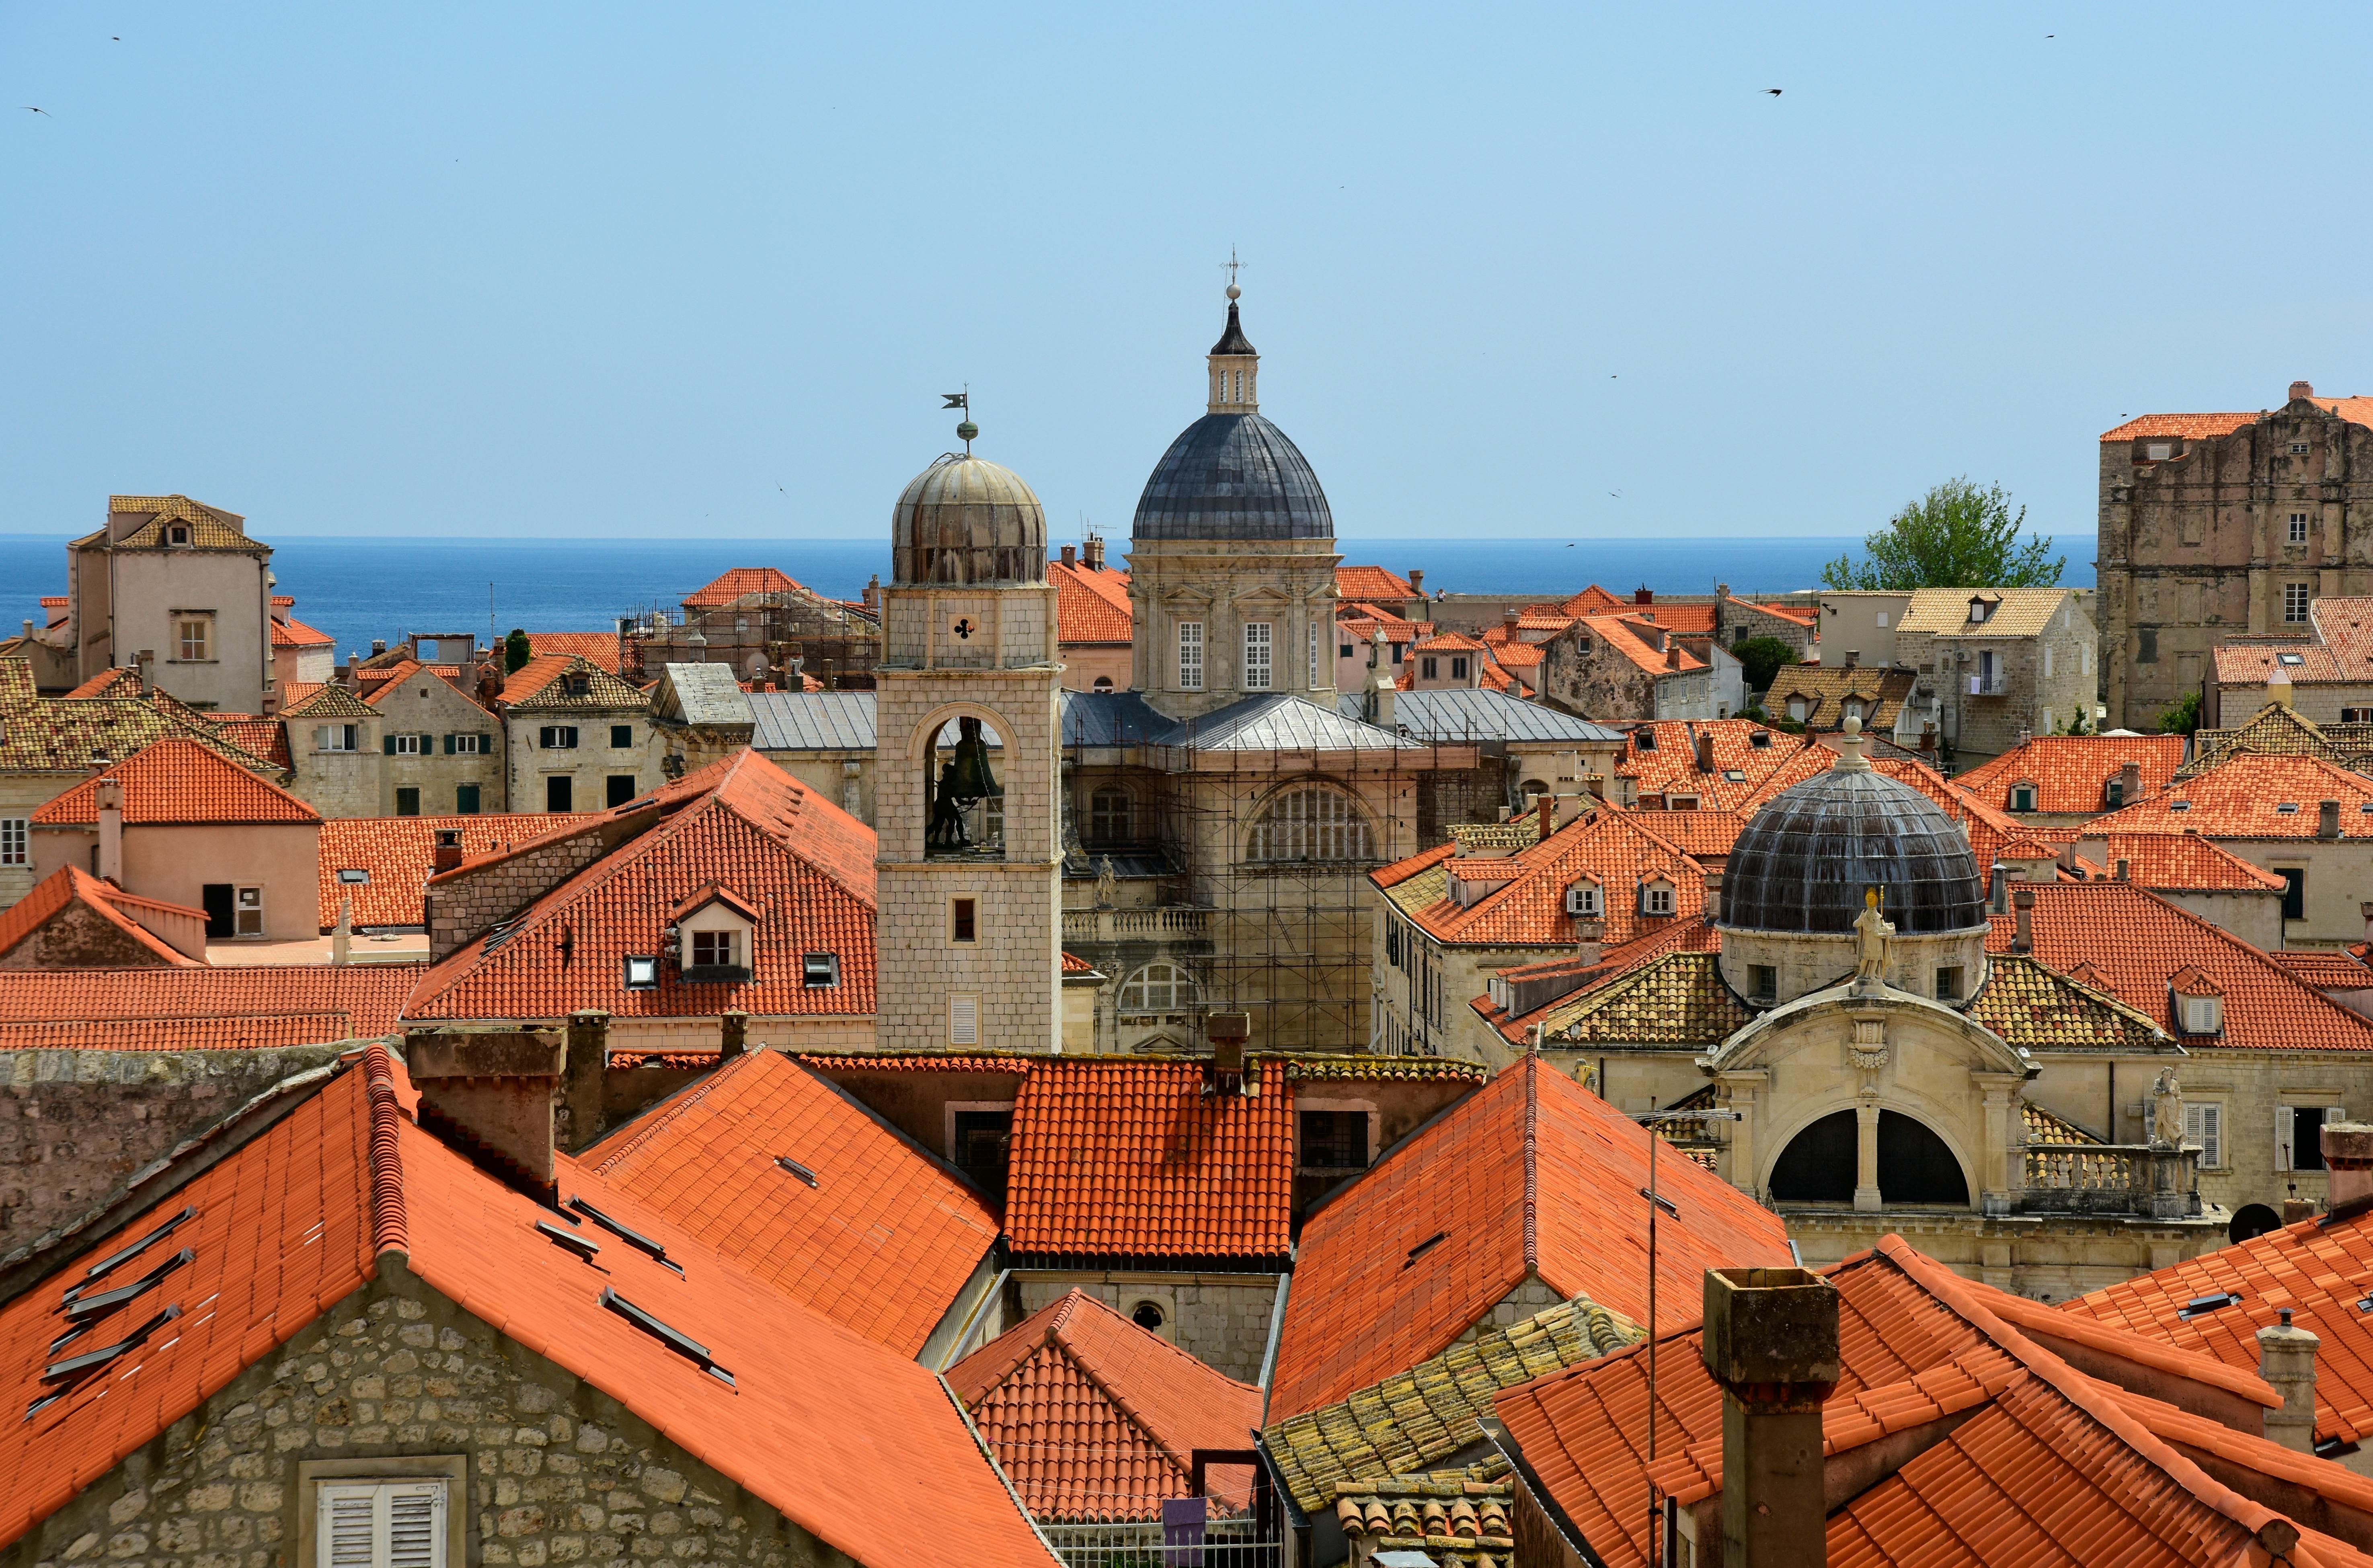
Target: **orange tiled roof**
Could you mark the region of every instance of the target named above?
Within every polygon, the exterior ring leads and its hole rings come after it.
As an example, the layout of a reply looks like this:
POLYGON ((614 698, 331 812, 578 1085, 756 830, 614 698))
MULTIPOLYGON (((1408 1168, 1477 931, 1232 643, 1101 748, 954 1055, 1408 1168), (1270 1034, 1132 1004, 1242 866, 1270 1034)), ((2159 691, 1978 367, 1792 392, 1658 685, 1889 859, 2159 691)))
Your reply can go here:
POLYGON ((1338 598, 1345 600, 1410 600, 1421 597, 1406 578, 1378 566, 1338 566, 1335 570, 1335 582, 1338 598))
POLYGON ((2269 952, 2268 955, 2297 978, 2320 991, 2373 989, 2373 969, 2353 952, 2343 950, 2282 950, 2269 952))
POLYGON ((1629 739, 1616 766, 1619 774, 1633 778, 1638 796, 1696 796, 1702 809, 1744 810, 1784 786, 1769 783, 1784 768, 1792 768, 1788 783, 1821 771, 1836 760, 1811 737, 1781 731, 1752 720, 1735 719, 1711 721, 1654 721, 1624 726, 1629 739), (1700 773, 1696 766, 1696 743, 1701 736, 1713 741, 1713 770, 1700 773))
POLYGON ((1630 614, 1682 636, 1711 636, 1714 624, 1714 605, 1711 603, 1659 603, 1631 608, 1630 614))
POLYGON ((1728 602, 1743 608, 1784 619, 1807 627, 1814 626, 1818 620, 1818 611, 1774 604, 1750 602, 1733 595, 1728 602))
POLYGON ((379 1036, 394 1031, 404 997, 423 971, 420 964, 384 964, 162 967, 130 969, 0 971, 0 1025, 68 1025, 90 1028, 92 1048, 178 1048, 168 1038, 152 1047, 118 1047, 111 1036, 121 1023, 146 1021, 160 1027, 182 1022, 200 1031, 214 1021, 304 1014, 344 1021, 342 1028, 316 1039, 379 1036))
POLYGON ((2373 837, 2373 782, 2314 756, 2237 752, 2204 773, 2176 782, 2163 791, 2094 820, 2088 829, 2102 832, 2197 832, 2204 837, 2261 839, 2312 839, 2318 836, 2320 800, 2338 799, 2340 837, 2349 839, 2373 837))
MULTIPOLYGON (((160 1305, 190 1304, 180 1320, 134 1353, 140 1394, 125 1387, 130 1366, 73 1385, 32 1417, 0 1425, 0 1544, 8 1543, 363 1287, 384 1259, 399 1258, 422 1284, 607 1397, 830 1547, 864 1561, 1053 1563, 929 1370, 834 1325, 754 1280, 658 1212, 560 1157, 562 1196, 594 1195, 602 1210, 663 1245, 682 1274, 626 1246, 605 1246, 598 1269, 535 1233, 552 1212, 484 1174, 401 1112, 402 1068, 378 1045, 273 1124, 131 1223, 128 1235, 146 1234, 166 1211, 195 1211, 173 1237, 193 1258, 155 1297, 160 1305), (730 1386, 602 1303, 612 1289, 700 1344, 734 1380, 730 1386)), ((0 1374, 18 1411, 41 1397, 60 1283, 124 1244, 123 1233, 92 1243, 46 1282, 0 1309, 0 1374)), ((132 1328, 144 1308, 134 1306, 109 1324, 132 1328)))
POLYGON ((2209 839, 2195 835, 2122 832, 2079 837, 2075 851, 2077 870, 2060 873, 2073 880, 2115 880, 2118 860, 2128 861, 2128 880, 2150 890, 2163 892, 2274 892, 2287 886, 2284 879, 2239 858, 2209 839))
POLYGON ((1694 858, 1728 856, 1749 813, 1709 809, 1654 809, 1643 807, 1623 813, 1638 825, 1694 858))
POLYGON ((1047 564, 1048 578, 1058 588, 1058 641, 1064 644, 1129 643, 1133 635, 1133 610, 1128 592, 1128 574, 1108 569, 1095 570, 1082 565, 1068 566, 1057 560, 1047 564))
POLYGON ((578 652, 544 652, 504 677, 499 700, 507 709, 597 709, 629 708, 647 706, 648 695, 612 673, 611 669, 578 652), (559 684, 563 675, 585 675, 588 684, 584 695, 571 696, 559 684))
MULTIPOLYGON (((1163 1500, 1186 1495, 1194 1450, 1246 1447, 1263 1412, 1260 1389, 1226 1377, 1076 1288, 949 1368, 946 1377, 1035 1519, 1077 1522, 1160 1519, 1163 1500)), ((1231 1495, 1226 1469, 1211 1472, 1217 1500, 1240 1512, 1247 1500, 1240 1479, 1231 1495)))
POLYGON ((1683 673, 1704 669, 1706 661, 1675 642, 1669 653, 1654 647, 1645 623, 1631 614, 1579 617, 1573 625, 1584 627, 1609 649, 1642 670, 1654 673, 1683 673))
POLYGON ((1438 632, 1416 643, 1413 650, 1420 652, 1461 651, 1486 651, 1485 645, 1477 639, 1457 632, 1438 632))
POLYGON ((2293 646, 2221 644, 2213 649, 2215 683, 2228 687, 2268 684, 2277 670, 2293 686, 2320 683, 2373 684, 2373 653, 2303 644, 2293 646))
MULTIPOLYGON (((2257 948, 2131 883, 2089 882, 2029 884, 2037 898, 2031 918, 2036 956, 2050 968, 2065 974, 2087 963, 2098 979, 2090 982, 2180 1038, 2168 994, 2172 977, 2194 966, 2212 978, 2225 997, 2222 1035, 2215 1043, 2227 1047, 2285 1050, 2373 1051, 2373 1024, 2329 1000, 2257 948)), ((2014 934, 2015 917, 1993 916, 1988 951, 2007 952, 2014 934)))
MULTIPOLYGON (((778 569, 769 567, 730 568, 705 586, 685 596, 682 603, 685 608, 704 608, 728 605, 743 597, 753 594, 806 592, 804 586, 778 569)), ((616 640, 614 634, 531 634, 532 644, 535 635, 610 637, 614 647, 616 640)))
MULTIPOLYGON (((124 825, 204 824, 227 825, 318 824, 321 815, 299 799, 193 740, 170 736, 155 742, 107 770, 121 783, 124 825)), ((98 778, 92 778, 56 797, 33 812, 31 822, 45 826, 96 825, 98 778)))
POLYGON ((358 1037, 352 1016, 344 1012, 294 1011, 217 1015, 193 1018, 0 1023, 0 1050, 69 1049, 136 1053, 206 1050, 245 1050, 339 1043, 358 1037))
POLYGON ((80 699, 108 696, 125 696, 136 698, 141 696, 136 670, 127 667, 112 667, 100 672, 65 693, 65 699, 80 699))
MULTIPOLYGON (((1646 1321, 1645 1225, 1605 1223, 1608 1210, 1635 1203, 1634 1190, 1645 1182, 1650 1133, 1530 1054, 1401 1143, 1344 1192, 1305 1217, 1272 1383, 1270 1419, 1301 1414, 1440 1352, 1530 1277, 1566 1297, 1584 1295, 1629 1319, 1646 1321)), ((1785 1265, 1791 1258, 1780 1219, 1701 1166, 1673 1159, 1659 1173, 1680 1213, 1659 1227, 1658 1281, 1666 1300, 1694 1301, 1708 1266, 1785 1265)))
POLYGON ((1654 834, 1631 813, 1605 808, 1555 832, 1549 840, 1496 859, 1457 857, 1455 845, 1437 848, 1372 873, 1372 880, 1410 920, 1444 944, 1496 946, 1571 944, 1574 939, 1572 921, 1563 909, 1566 889, 1587 875, 1598 881, 1610 944, 1692 918, 1702 907, 1705 867, 1654 834), (1657 877, 1674 885, 1675 914, 1652 917, 1640 913, 1638 888, 1657 877), (1451 884, 1461 867, 1500 884, 1463 906, 1453 897, 1451 884))
MULTIPOLYGON (((2212 439, 2227 436, 2268 415, 2270 409, 2250 413, 2152 414, 2139 416, 2102 433, 2101 441, 2162 438, 2187 439, 2212 439)), ((2313 397, 2309 401, 2350 422, 2373 427, 2373 397, 2313 397)))
POLYGON ((1066 950, 1061 953, 1061 974, 1067 976, 1093 974, 1096 972, 1093 964, 1066 950))
POLYGON ((818 1074, 778 1052, 759 1049, 733 1059, 579 1155, 610 1189, 631 1194, 776 1291, 904 1357, 917 1356, 998 1239, 998 1217, 983 1197, 818 1074), (793 1161, 814 1180, 784 1168, 782 1160, 793 1161))
POLYGON ((503 843, 521 843, 554 833, 566 832, 600 819, 604 813, 490 814, 459 816, 333 818, 323 821, 318 849, 319 919, 322 930, 335 927, 342 901, 352 896, 356 929, 424 925, 424 886, 432 871, 436 835, 440 830, 459 831, 464 855, 486 854, 503 843), (366 871, 369 880, 358 883, 340 880, 343 871, 366 871))
POLYGON ((1596 584, 1591 585, 1557 606, 1557 612, 1570 618, 1624 614, 1632 608, 1631 602, 1620 599, 1596 584))
MULTIPOLYGON (((707 1015, 732 1008, 761 1015, 871 1015, 875 998, 875 842, 872 831, 757 754, 746 749, 603 815, 629 825, 648 820, 650 825, 535 902, 497 933, 466 944, 424 976, 406 1014, 417 1018, 555 1017, 596 1006, 623 1018, 707 1015), (625 989, 624 958, 660 952, 668 910, 700 884, 727 882, 764 913, 754 927, 754 978, 742 985, 687 985, 674 967, 663 965, 657 988, 625 989), (803 984, 803 954, 837 954, 841 981, 821 988, 803 984)), ((489 863, 478 855, 450 877, 489 863)))
POLYGON ((334 646, 334 638, 290 617, 275 617, 271 622, 270 634, 272 646, 296 648, 334 646))
POLYGON ((1017 1097, 1009 1156, 1005 1229, 1012 1253, 1045 1258, 1282 1259, 1290 1249, 1292 1162, 1292 1092, 1264 1063, 1249 1094, 1205 1094, 1203 1064, 1196 1061, 1079 1061, 1054 1058, 1032 1063, 1017 1097))
POLYGON ((105 923, 116 929, 123 941, 151 955, 158 965, 172 966, 199 964, 153 934, 124 911, 129 906, 158 908, 204 921, 205 911, 134 896, 70 864, 42 879, 18 901, 0 913, 0 957, 6 954, 72 905, 83 905, 105 923))
POLYGON ((294 710, 331 683, 321 682, 287 681, 281 683, 282 705, 281 711, 285 714, 294 710))
POLYGON ((527 634, 532 655, 538 659, 555 656, 579 656, 590 660, 604 671, 614 673, 622 667, 621 641, 616 632, 532 632, 527 634))
POLYGON ((293 766, 286 732, 279 720, 254 718, 218 718, 214 721, 223 739, 261 760, 286 770, 293 766))
POLYGON ((1994 806, 2008 811, 2012 786, 2028 783, 2036 786, 2035 812, 2045 813, 2098 813, 2107 809, 2107 786, 2119 780, 2125 761, 2139 763, 2141 790, 2136 800, 2166 790, 2184 759, 2185 739, 2181 734, 2142 736, 2039 736, 1956 777, 1954 782, 1994 806))

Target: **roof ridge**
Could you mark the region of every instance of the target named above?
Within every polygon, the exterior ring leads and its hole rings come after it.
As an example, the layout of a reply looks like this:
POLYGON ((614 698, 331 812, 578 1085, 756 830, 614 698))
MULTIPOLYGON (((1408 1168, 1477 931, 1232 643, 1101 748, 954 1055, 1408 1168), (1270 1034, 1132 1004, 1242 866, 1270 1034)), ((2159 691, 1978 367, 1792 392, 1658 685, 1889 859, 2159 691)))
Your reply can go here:
POLYGON ((1538 1087, 1539 1056, 1537 1050, 1528 1050, 1526 1059, 1524 1141, 1523 1145, 1524 1172, 1523 1258, 1527 1275, 1537 1275, 1539 1269, 1538 1220, 1538 1087))
POLYGON ((368 1110, 368 1156, 370 1179, 371 1242, 377 1263, 383 1270, 390 1256, 410 1262, 408 1214, 400 1145, 400 1127, 404 1119, 396 1097, 391 1057, 386 1045, 375 1043, 365 1048, 362 1060, 368 1110))
MULTIPOLYGON (((1111 1403, 1132 1426, 1178 1470, 1192 1474, 1189 1458, 1183 1457, 1135 1405, 1081 1355, 1058 1329, 1070 1317, 1066 1313, 1059 1323, 1051 1323, 1043 1346, 1059 1354, 1074 1370, 1111 1403)), ((1141 1334, 1149 1332, 1123 1319, 1129 1328, 1141 1334)))
MULTIPOLYGON (((672 1125, 744 1063, 755 1059, 759 1052, 745 1052, 740 1058, 726 1059, 721 1065, 656 1106, 650 1114, 622 1130, 629 1132, 615 1150, 602 1156, 590 1168, 598 1175, 607 1176, 617 1163, 637 1153, 654 1133, 672 1125)), ((592 1153, 600 1147, 598 1142, 584 1153, 592 1153)))

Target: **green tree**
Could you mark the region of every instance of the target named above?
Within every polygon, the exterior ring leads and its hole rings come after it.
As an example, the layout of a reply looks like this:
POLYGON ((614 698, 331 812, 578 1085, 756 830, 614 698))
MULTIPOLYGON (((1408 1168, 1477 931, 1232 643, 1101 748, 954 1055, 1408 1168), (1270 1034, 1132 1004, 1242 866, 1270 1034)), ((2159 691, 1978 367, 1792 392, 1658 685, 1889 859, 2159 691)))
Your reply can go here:
POLYGON ((504 666, 506 673, 514 673, 529 661, 532 656, 531 643, 523 629, 514 628, 506 637, 504 646, 504 666))
POLYGON ((1731 651, 1743 666, 1742 673, 1748 689, 1759 692, 1768 689, 1778 669, 1799 662, 1799 654, 1790 645, 1779 638, 1767 637, 1744 637, 1733 646, 1731 651))
POLYGON ((1898 513, 1884 529, 1865 536, 1864 559, 1857 563, 1849 553, 1823 568, 1823 582, 1831 589, 1900 591, 1933 588, 2057 586, 2065 566, 2065 557, 2050 557, 2048 538, 2018 543, 2027 509, 2012 511, 2009 495, 1997 484, 1982 490, 1962 476, 1937 486, 1898 513))
POLYGON ((2161 710, 2157 716, 2157 724, 2161 733, 2191 735, 2198 729, 2201 720, 2201 695, 2195 690, 2186 694, 2180 700, 2161 710))

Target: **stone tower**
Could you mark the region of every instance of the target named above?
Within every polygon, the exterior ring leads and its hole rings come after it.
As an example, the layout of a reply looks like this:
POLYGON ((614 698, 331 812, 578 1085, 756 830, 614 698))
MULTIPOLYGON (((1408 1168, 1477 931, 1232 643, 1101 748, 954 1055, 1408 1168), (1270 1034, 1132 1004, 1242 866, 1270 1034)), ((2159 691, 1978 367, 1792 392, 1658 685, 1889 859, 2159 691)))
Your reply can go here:
POLYGON ((1017 474, 968 451, 976 430, 967 420, 959 429, 968 450, 942 456, 906 486, 894 511, 894 581, 883 590, 883 655, 877 671, 879 1045, 886 1049, 987 1047, 1053 1052, 1060 1047, 1060 686, 1055 589, 1046 579, 1046 523, 1038 498, 1017 474))

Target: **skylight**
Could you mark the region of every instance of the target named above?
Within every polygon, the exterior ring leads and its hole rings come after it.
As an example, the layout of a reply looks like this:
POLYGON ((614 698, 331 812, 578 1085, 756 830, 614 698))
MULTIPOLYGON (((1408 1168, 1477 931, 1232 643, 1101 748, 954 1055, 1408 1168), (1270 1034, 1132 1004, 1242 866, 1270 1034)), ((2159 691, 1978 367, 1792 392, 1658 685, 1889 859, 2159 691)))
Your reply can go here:
MULTIPOLYGON (((163 1238, 196 1214, 195 1207, 185 1207, 182 1211, 137 1241, 89 1268, 85 1276, 87 1281, 99 1279, 163 1238)), ((86 1285, 67 1293, 69 1302, 86 1285)))
POLYGON ((1412 1265, 1423 1255, 1447 1238, 1447 1231, 1437 1233, 1409 1249, 1404 1263, 1404 1269, 1412 1265))
POLYGON ((2290 666, 2297 666, 2303 665, 2304 661, 2303 655, 2293 653, 2278 653, 2277 658, 2279 662, 2284 665, 2290 666))
POLYGON ((2187 812, 2192 809, 2192 802, 2188 801, 2177 801, 2169 803, 2168 810, 2172 812, 2187 812))
POLYGON ((61 1309, 70 1323, 81 1323, 125 1304, 152 1289, 171 1273, 194 1260, 194 1249, 185 1248, 138 1279, 117 1288, 90 1294, 75 1293, 72 1299, 62 1303, 61 1309))
POLYGON ((41 1375, 42 1383, 67 1385, 34 1401, 27 1410, 28 1418, 71 1391, 73 1385, 143 1344, 158 1328, 181 1316, 181 1308, 177 1303, 158 1313, 122 1341, 45 1365, 41 1375))
POLYGON ((369 873, 368 869, 350 868, 341 868, 337 873, 337 880, 343 884, 368 884, 369 881, 369 873))
POLYGON ((2297 814, 2300 809, 2298 802, 2278 802, 2275 809, 2278 814, 2297 814))
POLYGON ((2241 1302, 2242 1294, 2238 1292, 2224 1292, 2192 1298, 2179 1311, 2179 1320, 2188 1321, 2193 1317, 2207 1315, 2241 1302))
POLYGON ((1744 771, 1739 769, 1725 769, 1723 775, 1725 780, 1731 782, 1744 782, 1746 778, 1744 771))
POLYGON ((738 1387, 732 1375, 714 1362, 706 1347, 644 1310, 625 1300, 613 1290, 604 1288, 600 1305, 622 1316, 701 1366, 703 1370, 731 1387, 738 1387))
POLYGON ((815 1173, 804 1165, 786 1156, 777 1156, 775 1163, 782 1170, 806 1183, 812 1188, 820 1188, 820 1182, 815 1173))
POLYGON ((550 1222, 538 1221, 535 1229, 557 1245, 578 1256, 582 1260, 590 1260, 600 1249, 600 1244, 550 1222))
POLYGON ((567 1206, 630 1246, 680 1274, 684 1272, 681 1265, 667 1258, 664 1245, 641 1235, 579 1198, 569 1199, 567 1206))

